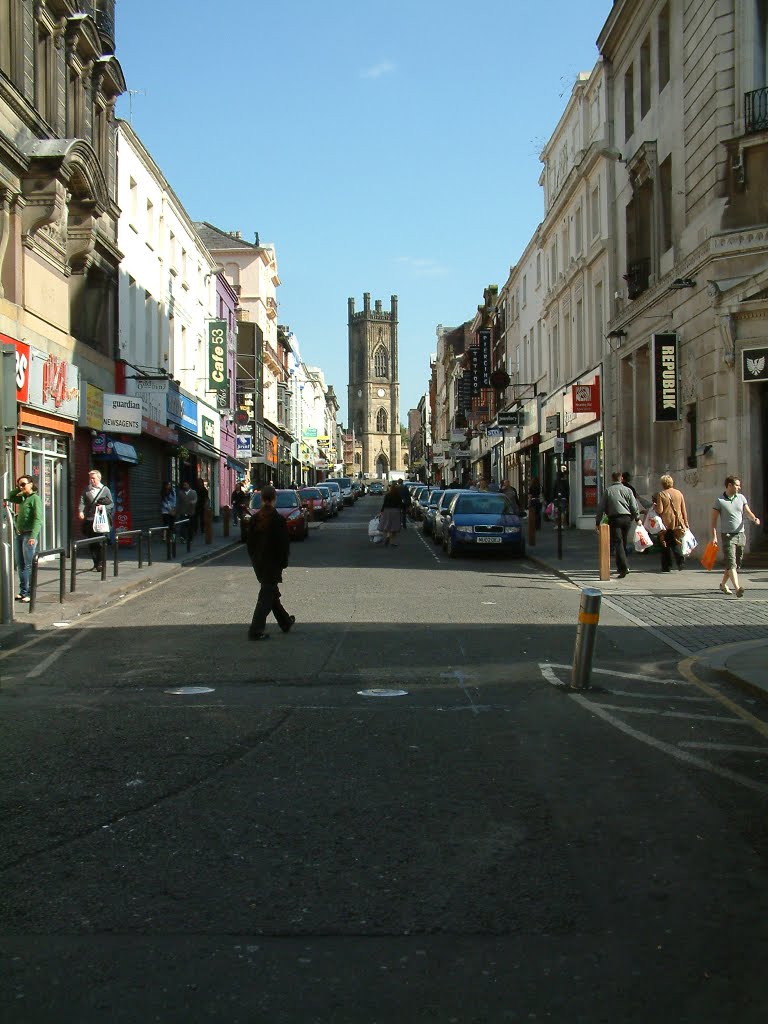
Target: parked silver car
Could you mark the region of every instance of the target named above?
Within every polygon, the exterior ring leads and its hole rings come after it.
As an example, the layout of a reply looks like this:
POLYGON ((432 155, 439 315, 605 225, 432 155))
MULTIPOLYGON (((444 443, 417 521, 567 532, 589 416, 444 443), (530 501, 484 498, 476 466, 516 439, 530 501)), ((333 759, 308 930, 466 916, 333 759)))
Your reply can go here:
POLYGON ((451 489, 441 492, 441 496, 435 511, 432 532, 432 536, 435 543, 445 545, 446 530, 445 532, 446 522, 445 515, 454 497, 462 492, 457 489, 451 489))

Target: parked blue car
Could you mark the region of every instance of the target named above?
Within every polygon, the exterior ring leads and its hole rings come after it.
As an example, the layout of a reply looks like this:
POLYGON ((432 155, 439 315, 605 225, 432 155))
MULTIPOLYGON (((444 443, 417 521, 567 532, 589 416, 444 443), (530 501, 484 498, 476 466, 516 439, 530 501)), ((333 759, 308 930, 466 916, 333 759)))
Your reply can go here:
POLYGON ((525 540, 522 522, 513 505, 504 494, 494 493, 465 491, 460 493, 451 501, 447 513, 443 513, 443 527, 444 547, 449 557, 456 557, 460 552, 475 551, 487 551, 525 556, 525 540))

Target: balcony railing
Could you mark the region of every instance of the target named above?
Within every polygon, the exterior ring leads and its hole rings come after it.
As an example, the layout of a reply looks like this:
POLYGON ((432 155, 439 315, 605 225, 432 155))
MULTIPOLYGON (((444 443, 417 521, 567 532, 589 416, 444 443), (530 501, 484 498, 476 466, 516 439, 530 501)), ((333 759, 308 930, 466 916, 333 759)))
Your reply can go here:
POLYGON ((745 94, 744 103, 745 133, 749 134, 761 131, 768 130, 768 87, 764 87, 745 94))
POLYGON ((627 272, 623 277, 627 283, 627 297, 631 300, 635 299, 645 291, 646 291, 649 285, 651 262, 649 258, 643 258, 628 263, 627 272))

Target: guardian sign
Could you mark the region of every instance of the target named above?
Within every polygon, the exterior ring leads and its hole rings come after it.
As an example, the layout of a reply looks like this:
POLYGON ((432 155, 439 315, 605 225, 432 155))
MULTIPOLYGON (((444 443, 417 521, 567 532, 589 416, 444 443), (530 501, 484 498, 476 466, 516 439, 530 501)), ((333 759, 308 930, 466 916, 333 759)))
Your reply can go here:
POLYGON ((653 359, 655 410, 655 422, 672 422, 680 419, 679 381, 679 359, 678 336, 672 332, 668 334, 655 334, 653 338, 653 359))
POLYGON ((209 368, 208 391, 217 391, 223 387, 226 381, 227 322, 223 320, 214 320, 209 322, 208 327, 209 353, 209 368))

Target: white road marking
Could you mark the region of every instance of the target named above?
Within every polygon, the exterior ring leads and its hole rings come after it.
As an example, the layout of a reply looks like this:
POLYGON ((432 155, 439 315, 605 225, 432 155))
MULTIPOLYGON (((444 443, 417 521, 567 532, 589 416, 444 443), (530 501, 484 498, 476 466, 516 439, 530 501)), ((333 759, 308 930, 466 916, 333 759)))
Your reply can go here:
POLYGON ((29 679, 38 677, 44 673, 55 661, 75 644, 84 632, 82 629, 72 635, 67 641, 36 665, 27 673, 25 678, 29 679))
MULTIPOLYGON (((623 680, 634 680, 661 685, 684 686, 688 686, 693 685, 688 681, 683 679, 661 678, 644 674, 631 673, 622 671, 597 668, 592 668, 592 674, 597 674, 613 676, 617 676, 623 680)), ((572 668, 571 664, 555 663, 545 663, 553 669, 566 669, 570 672, 572 668)))
MULTIPOLYGON (((627 735, 682 762, 692 765, 710 773, 762 794, 768 794, 768 786, 728 769, 720 767, 669 744, 636 730, 584 695, 571 691, 568 696, 583 707, 627 735)), ((559 679, 554 671, 554 667, 567 668, 571 666, 556 666, 540 663, 539 667, 545 679, 557 688, 566 688, 569 684, 559 679)), ((593 670, 615 675, 622 675, 622 673, 609 670, 593 670)))
POLYGON ((616 705, 609 704, 598 700, 594 700, 595 704, 608 709, 630 714, 640 714, 655 715, 662 717, 680 718, 690 720, 711 721, 729 724, 742 725, 749 725, 744 720, 737 718, 730 718, 714 715, 692 714, 667 710, 660 710, 656 708, 647 708, 616 705))
MULTIPOLYGON (((672 700, 676 702, 697 702, 716 703, 716 698, 707 696, 688 696, 676 695, 672 698, 668 693, 662 694, 642 694, 642 700, 663 700, 667 701, 672 700)), ((638 691, 628 691, 611 689, 610 693, 615 696, 638 697, 638 691)))
POLYGON ((437 564, 442 565, 443 564, 437 555, 436 551, 428 545, 423 532, 419 531, 417 535, 419 539, 437 564))
POLYGON ((678 743, 680 747, 700 749, 751 753, 768 754, 768 745, 760 746, 751 746, 745 745, 702 742, 683 741, 678 743))

